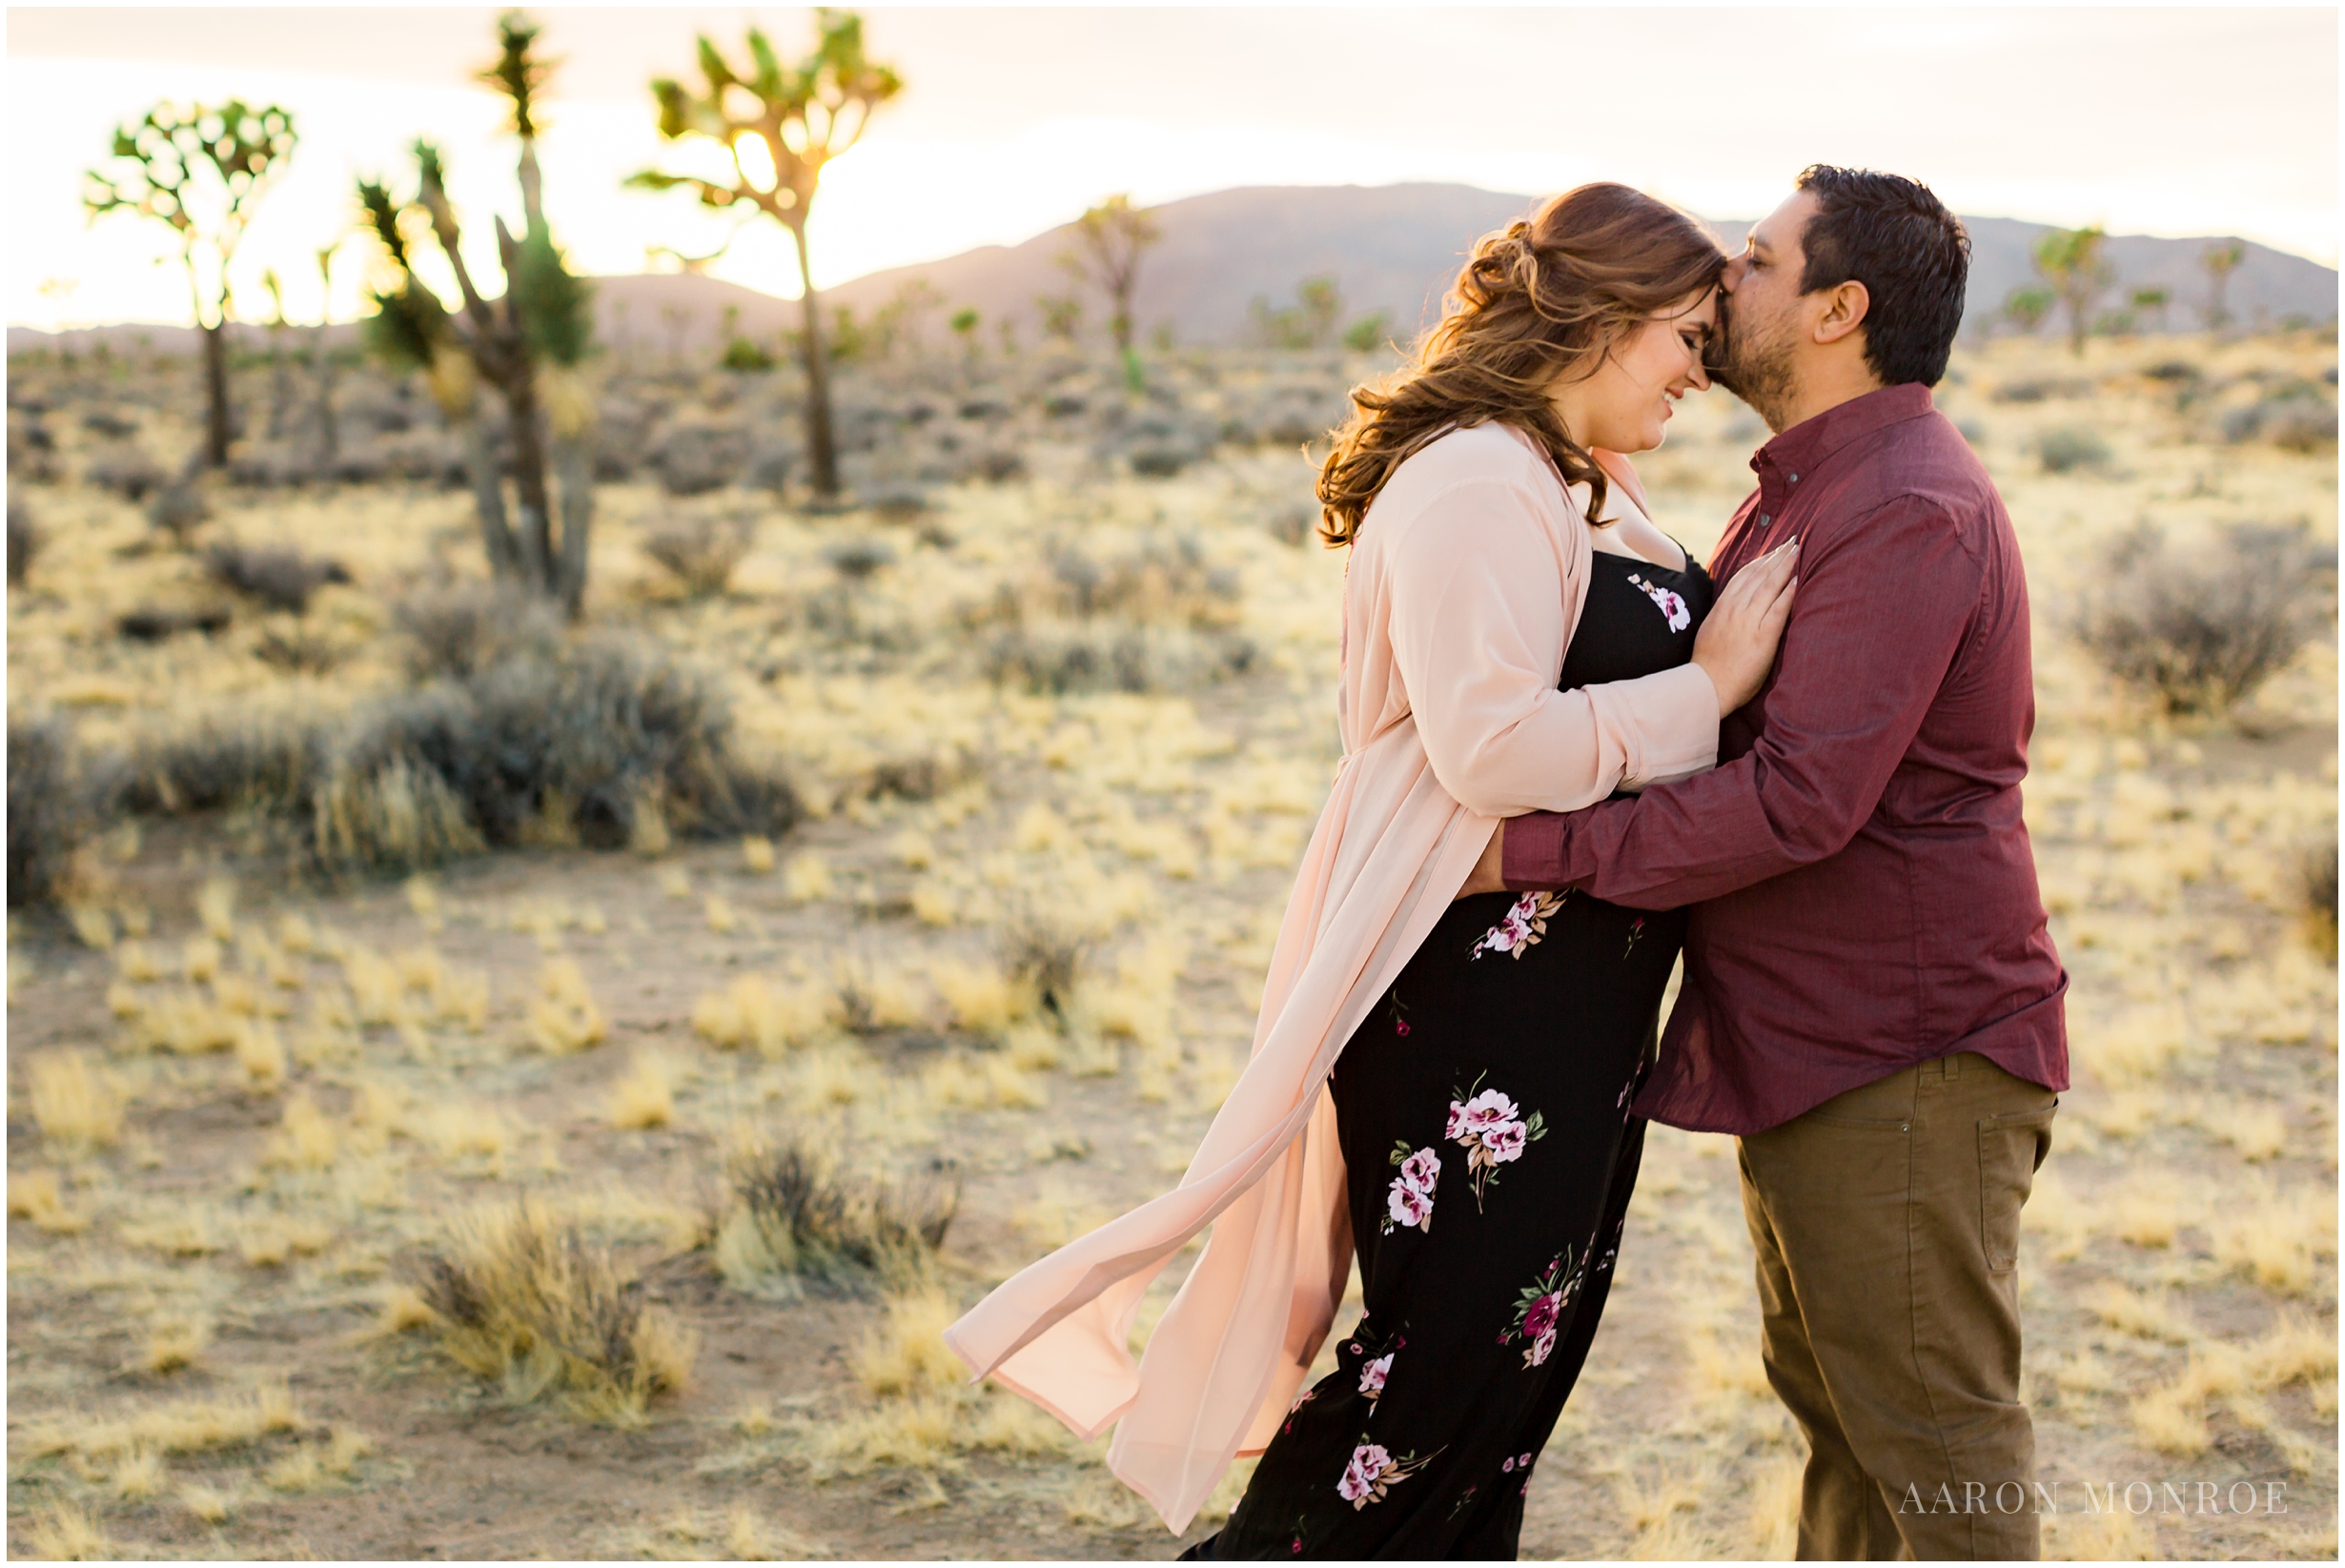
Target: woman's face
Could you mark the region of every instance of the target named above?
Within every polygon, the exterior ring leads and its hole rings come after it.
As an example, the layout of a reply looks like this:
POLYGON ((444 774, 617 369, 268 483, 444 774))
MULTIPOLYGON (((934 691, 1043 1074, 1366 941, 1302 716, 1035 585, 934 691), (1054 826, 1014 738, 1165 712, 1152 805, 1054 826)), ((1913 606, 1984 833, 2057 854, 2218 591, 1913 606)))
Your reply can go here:
POLYGON ((1710 383, 1703 367, 1704 351, 1717 323, 1717 290, 1709 289, 1644 319, 1612 343, 1594 373, 1575 379, 1577 369, 1561 377, 1550 397, 1566 429, 1580 445, 1628 453, 1660 448, 1675 403, 1687 390, 1706 390, 1710 383))

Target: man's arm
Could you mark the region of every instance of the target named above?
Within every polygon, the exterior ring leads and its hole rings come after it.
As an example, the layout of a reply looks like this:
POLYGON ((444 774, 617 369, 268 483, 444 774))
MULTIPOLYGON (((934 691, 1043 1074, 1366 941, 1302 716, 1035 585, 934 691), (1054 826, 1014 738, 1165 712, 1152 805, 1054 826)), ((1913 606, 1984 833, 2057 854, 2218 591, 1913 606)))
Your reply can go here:
POLYGON ((1736 890, 1839 852, 1869 816, 1937 693, 1973 620, 1983 571, 1941 509, 1911 498, 1898 498, 1857 520, 1803 561, 1800 588, 1753 750, 1717 770, 1565 815, 1537 813, 1508 822, 1501 851, 1505 885, 1511 888, 1579 886, 1611 902, 1650 909, 1674 907, 1736 890))

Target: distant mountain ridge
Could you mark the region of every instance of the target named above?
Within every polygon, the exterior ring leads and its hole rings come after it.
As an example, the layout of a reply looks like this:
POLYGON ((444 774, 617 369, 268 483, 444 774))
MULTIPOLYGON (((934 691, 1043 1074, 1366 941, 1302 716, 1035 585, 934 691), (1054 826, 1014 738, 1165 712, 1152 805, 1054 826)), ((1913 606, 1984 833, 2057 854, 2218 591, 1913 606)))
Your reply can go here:
MULTIPOLYGON (((1143 336, 1167 323, 1182 344, 1231 344, 1247 340, 1254 299, 1289 305, 1301 279, 1332 275, 1344 297, 1346 322, 1385 311, 1399 337, 1436 318, 1443 294, 1476 237, 1530 212, 1538 198, 1453 184, 1240 188, 1172 202, 1155 209, 1163 238, 1144 256, 1133 306, 1143 336)), ((906 287, 924 280, 943 301, 920 325, 931 345, 946 339, 948 313, 974 306, 989 349, 1003 319, 1030 344, 1040 329, 1035 296, 1077 292, 1056 257, 1073 242, 1071 224, 1013 246, 986 246, 940 260, 875 272, 825 292, 824 300, 867 318, 906 287)), ((603 343, 652 356, 713 351, 733 309, 732 330, 768 343, 798 322, 798 302, 717 279, 677 273, 597 278, 598 333, 603 343)), ((2240 322, 2327 321, 2338 315, 2338 273, 2315 262, 2251 243, 2229 286, 2228 306, 2240 322)), ((2171 295, 2165 328, 2194 330, 2208 282, 2198 260, 2210 239, 2117 235, 2106 247, 2120 278, 2102 308, 2118 308, 2132 289, 2164 286, 2171 295)), ((2049 227, 2005 218, 1966 217, 1974 243, 1968 310, 1993 312, 2013 288, 2033 280, 2031 251, 2049 227)), ((50 344, 89 348, 101 339, 126 351, 144 336, 157 353, 184 352, 193 328, 117 326, 53 335, 10 327, 10 353, 50 344)), ((1747 220, 1710 224, 1728 248, 1740 247, 1747 220)), ((1086 330, 1096 332, 1106 307, 1093 295, 1085 298, 1086 330)), ((238 336, 258 342, 264 329, 244 325, 238 336)))

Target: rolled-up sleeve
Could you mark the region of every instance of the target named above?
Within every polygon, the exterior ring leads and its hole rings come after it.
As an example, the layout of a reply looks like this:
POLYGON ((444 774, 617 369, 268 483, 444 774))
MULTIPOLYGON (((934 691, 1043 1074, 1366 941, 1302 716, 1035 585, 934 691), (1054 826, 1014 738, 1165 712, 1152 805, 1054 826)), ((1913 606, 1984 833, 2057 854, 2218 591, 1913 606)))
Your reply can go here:
POLYGON ((1617 788, 1683 778, 1715 764, 1718 717, 1716 690, 1703 671, 1690 665, 1633 680, 1565 691, 1555 689, 1565 648, 1563 567, 1538 498, 1519 484, 1495 478, 1462 480, 1435 494, 1395 544, 1389 578, 1393 654, 1435 776, 1458 803, 1483 815, 1509 816, 1534 810, 1569 810, 1602 800, 1617 788))
POLYGON ((1600 898, 1644 909, 1668 908, 1721 896, 1839 852, 1870 816, 1954 662, 1980 604, 1984 569, 1939 507, 1902 497, 1853 521, 1827 554, 1804 561, 1798 594, 1753 749, 1711 772, 1566 816, 1509 826, 1501 875, 1511 887, 1582 886, 1600 898))

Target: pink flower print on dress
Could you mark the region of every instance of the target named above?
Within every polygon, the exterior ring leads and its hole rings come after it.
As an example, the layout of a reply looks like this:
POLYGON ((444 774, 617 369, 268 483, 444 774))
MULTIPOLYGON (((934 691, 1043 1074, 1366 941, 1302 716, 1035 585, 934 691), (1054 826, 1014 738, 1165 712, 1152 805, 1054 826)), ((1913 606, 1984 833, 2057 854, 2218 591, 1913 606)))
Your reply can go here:
POLYGON ((1545 933, 1548 917, 1560 907, 1566 894, 1550 891, 1535 891, 1522 894, 1496 926, 1490 927, 1478 942, 1469 956, 1477 961, 1487 952, 1505 952, 1519 959, 1526 948, 1539 943, 1545 933))
POLYGON ((1382 1445, 1368 1442, 1363 1433, 1361 1442, 1355 1450, 1336 1487, 1340 1497, 1353 1503, 1356 1510, 1364 1510, 1370 1503, 1383 1500, 1390 1487, 1406 1479, 1437 1456, 1441 1449, 1420 1457, 1412 1453, 1395 1458, 1382 1445))
POLYGON ((1412 1151, 1406 1140, 1397 1141, 1389 1156, 1391 1164, 1400 1169, 1388 1190, 1388 1212, 1382 1225, 1383 1233, 1390 1233, 1396 1229, 1415 1228, 1428 1232, 1439 1173, 1438 1151, 1430 1148, 1412 1151))
POLYGON ((1386 1384, 1394 1357, 1394 1353, 1388 1353, 1381 1356, 1363 1364, 1358 1390, 1373 1404, 1380 1395, 1386 1384))
POLYGON ((1363 1444, 1356 1447, 1337 1486, 1339 1497, 1354 1503, 1356 1508, 1363 1508, 1372 1497, 1376 1482, 1392 1466, 1391 1456, 1384 1447, 1375 1444, 1363 1444))
POLYGON ((1661 610, 1671 632, 1683 631, 1690 623, 1690 611, 1681 595, 1673 591, 1646 581, 1641 575, 1631 574, 1628 580, 1645 593, 1661 610))
POLYGON ((1542 1115, 1536 1110, 1523 1118, 1515 1100, 1497 1089, 1479 1089, 1479 1076, 1471 1089, 1454 1089, 1447 1123, 1446 1138, 1468 1151, 1467 1170, 1475 1191, 1478 1212, 1482 1211, 1487 1188, 1497 1181, 1496 1166, 1519 1159, 1527 1143, 1545 1136, 1542 1115))
POLYGON ((1567 1247, 1533 1283, 1519 1292, 1513 1327, 1499 1335, 1500 1343, 1510 1343, 1518 1339, 1528 1341, 1522 1359, 1525 1369, 1543 1365, 1555 1348, 1562 1314, 1576 1297, 1583 1278, 1583 1267, 1574 1265, 1572 1249, 1567 1247))
POLYGON ((1484 1130, 1480 1135, 1482 1146, 1489 1153, 1493 1163, 1508 1163, 1520 1156, 1528 1135, 1524 1122, 1515 1121, 1484 1130))

